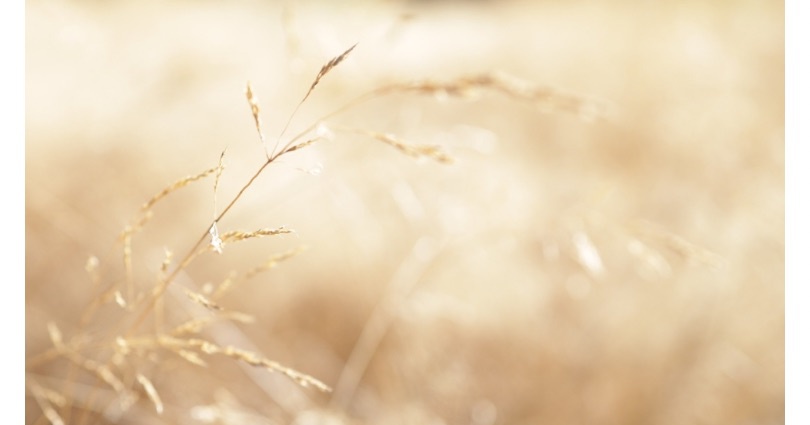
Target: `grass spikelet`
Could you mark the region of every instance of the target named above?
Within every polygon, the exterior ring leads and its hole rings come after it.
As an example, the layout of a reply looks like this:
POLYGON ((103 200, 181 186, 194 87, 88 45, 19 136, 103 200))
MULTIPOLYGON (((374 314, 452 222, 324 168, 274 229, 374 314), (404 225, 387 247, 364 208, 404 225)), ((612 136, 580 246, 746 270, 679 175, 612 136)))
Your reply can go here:
POLYGON ((207 367, 208 365, 199 355, 198 353, 187 350, 179 349, 174 352, 188 362, 197 366, 203 367, 207 367))
POLYGON ((205 345, 204 351, 209 354, 221 354, 231 358, 236 359, 256 367, 262 367, 270 371, 282 373, 304 387, 314 387, 323 392, 332 392, 331 388, 322 382, 311 376, 297 371, 282 365, 277 362, 267 359, 252 352, 244 350, 232 346, 220 347, 210 343, 205 345))
POLYGON ((577 231, 572 236, 572 242, 576 252, 576 259, 580 266, 590 274, 595 277, 597 277, 604 273, 604 267, 601 255, 589 236, 583 231, 577 231))
POLYGON ((323 65, 309 89, 304 97, 301 102, 305 101, 315 88, 323 77, 330 71, 342 62, 354 49, 358 45, 356 43, 340 55, 332 59, 324 65, 323 65))
POLYGON ((558 111, 572 113, 587 121, 595 119, 608 117, 610 113, 609 108, 606 102, 583 96, 549 86, 538 86, 504 73, 496 73, 482 76, 485 83, 491 82, 493 87, 508 95, 533 101, 545 106, 552 112, 558 111))
POLYGON ((207 298, 201 294, 192 291, 186 290, 186 294, 190 300, 210 310, 217 311, 222 311, 223 307, 220 306, 207 298))
POLYGON ((92 372, 104 382, 114 389, 116 393, 123 396, 126 392, 126 388, 124 384, 113 372, 110 367, 99 363, 91 359, 82 359, 77 355, 75 356, 67 356, 75 361, 87 370, 92 372))
POLYGON ((52 344, 58 351, 64 346, 62 334, 60 330, 55 323, 49 322, 47 325, 48 334, 52 344))
POLYGON ((226 233, 220 236, 222 243, 232 243, 254 238, 258 238, 277 235, 294 233, 294 231, 283 227, 272 229, 260 229, 252 232, 232 231, 226 233))
MULTIPOLYGON (((197 349, 202 353, 209 355, 222 355, 248 364, 255 367, 261 367, 269 371, 281 373, 288 377, 303 387, 313 387, 323 392, 331 392, 331 388, 319 380, 309 375, 305 374, 284 366, 279 363, 266 358, 253 352, 237 348, 233 346, 221 346, 215 343, 202 339, 193 338, 191 339, 182 339, 167 337, 165 336, 160 338, 161 343, 172 351, 177 352, 179 355, 181 350, 188 351, 189 348, 197 349)), ((189 355, 188 352, 182 356, 187 360, 193 363, 200 361, 204 364, 205 362, 197 356, 189 355)))
POLYGON ((214 187, 214 192, 216 193, 217 191, 219 182, 225 167, 224 162, 224 158, 227 150, 223 150, 220 155, 217 167, 216 168, 216 173, 214 187))
POLYGON ((143 388, 148 397, 153 404, 158 415, 162 414, 164 409, 162 401, 154 386, 150 380, 145 376, 139 373, 136 376, 137 381, 143 388))
POLYGON ((85 270, 88 274, 94 286, 98 287, 101 281, 101 277, 99 273, 100 260, 96 256, 90 255, 85 265, 85 270))
POLYGON ((453 162, 453 158, 444 152, 439 146, 433 145, 415 145, 405 142, 391 134, 358 129, 342 129, 345 131, 370 137, 395 148, 405 154, 416 159, 428 158, 444 164, 449 164, 453 162))
POLYGON ((238 272, 232 271, 215 289, 212 294, 211 297, 215 299, 219 298, 233 286, 238 276, 238 272))
POLYGON ((124 309, 126 309, 127 308, 129 304, 127 303, 126 299, 120 290, 116 290, 113 294, 113 298, 116 304, 120 307, 124 309))
POLYGON ((201 332, 203 328, 212 323, 217 318, 212 316, 207 316, 205 317, 200 317, 191 319, 184 322, 177 326, 169 332, 169 336, 179 337, 185 335, 197 334, 201 332))
POLYGON ((628 253, 639 259, 641 263, 639 270, 648 275, 660 278, 669 277, 672 272, 672 268, 669 263, 657 250, 653 249, 638 239, 631 239, 627 245, 628 253))
POLYGON ((281 149, 279 154, 275 154, 275 151, 282 137, 285 133, 294 117, 303 103, 305 102, 324 76, 328 73, 343 61, 357 45, 357 42, 341 54, 335 57, 322 66, 319 72, 311 84, 308 90, 302 99, 296 106, 286 122, 279 135, 273 150, 268 158, 274 158, 281 154, 289 152, 289 150, 297 138, 292 139, 281 149))
POLYGON ((161 275, 165 275, 168 271, 170 265, 173 259, 173 252, 168 249, 164 249, 164 259, 161 263, 160 269, 160 273, 161 275))
POLYGON ((588 120, 599 118, 608 118, 611 114, 611 109, 607 102, 579 95, 549 86, 541 86, 529 83, 516 77, 503 73, 485 73, 468 76, 464 76, 448 81, 421 80, 403 83, 397 83, 382 87, 372 92, 372 96, 389 94, 399 92, 406 92, 435 96, 441 99, 448 97, 469 98, 475 96, 482 90, 491 90, 500 92, 510 97, 530 101, 539 105, 549 112, 567 112, 588 120))
POLYGON ((182 188, 194 182, 216 173, 220 173, 221 162, 224 151, 220 158, 220 165, 206 170, 196 175, 188 176, 178 180, 169 185, 156 194, 141 206, 141 212, 144 213, 152 209, 155 204, 173 192, 182 188))
POLYGON ((279 263, 295 256, 304 251, 306 249, 303 247, 299 247, 283 253, 275 255, 271 257, 266 261, 262 264, 246 272, 244 277, 246 280, 251 278, 258 274, 271 269, 275 267, 279 263))
POLYGON ((115 344, 117 352, 121 353, 121 354, 125 355, 129 354, 131 350, 131 346, 129 341, 128 340, 120 336, 115 338, 115 344))
POLYGON ((227 150, 223 150, 220 155, 217 167, 213 189, 214 193, 214 197, 213 201, 214 207, 214 212, 216 215, 217 207, 217 198, 219 183, 225 167, 224 164, 224 159, 226 151, 227 150))
POLYGON ((254 119, 254 123, 262 145, 266 146, 260 118, 260 107, 257 98, 252 89, 250 82, 248 82, 246 86, 246 90, 245 92, 247 100, 251 109, 251 112, 254 119))
POLYGON ((215 316, 198 317, 186 321, 177 326, 167 334, 173 337, 178 337, 186 335, 190 335, 199 334, 205 327, 218 320, 230 320, 241 323, 252 323, 256 320, 252 316, 244 313, 232 311, 224 311, 224 308, 215 316))
POLYGON ((641 234, 661 241, 670 249, 686 260, 704 264, 714 267, 718 267, 722 265, 723 261, 722 257, 714 252, 693 243, 680 236, 674 234, 653 223, 646 221, 639 221, 631 226, 633 230, 641 234))
POLYGON ((287 147, 283 152, 284 154, 296 151, 303 148, 313 144, 314 143, 326 139, 323 137, 315 137, 299 144, 287 147))

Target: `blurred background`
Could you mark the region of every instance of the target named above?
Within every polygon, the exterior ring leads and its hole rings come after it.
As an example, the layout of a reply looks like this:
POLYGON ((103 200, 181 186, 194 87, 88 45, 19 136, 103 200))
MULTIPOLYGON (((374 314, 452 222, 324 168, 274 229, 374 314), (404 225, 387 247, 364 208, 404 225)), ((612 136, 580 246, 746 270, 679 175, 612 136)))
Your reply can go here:
POLYGON ((30 1, 26 2, 26 356, 32 360, 52 347, 45 324, 55 323, 67 339, 111 342, 122 313, 110 304, 82 324, 85 309, 125 278, 119 235, 145 201, 172 182, 215 166, 223 149, 225 168, 215 197, 212 178, 190 185, 156 205, 154 218, 132 244, 136 282, 144 293, 154 286, 166 249, 181 257, 265 159, 243 91, 249 80, 259 100, 265 133, 272 144, 323 64, 356 43, 358 47, 323 79, 292 120, 287 136, 295 135, 359 95, 385 84, 422 80, 452 81, 464 76, 495 72, 605 102, 608 115, 588 116, 482 89, 465 98, 399 94, 373 99, 325 122, 335 137, 282 158, 263 173, 219 225, 220 232, 287 226, 296 234, 234 244, 189 266, 168 293, 169 320, 212 314, 188 303, 180 288, 205 288, 287 250, 305 246, 306 251, 241 284, 217 302, 225 309, 253 315, 255 324, 220 322, 206 331, 208 339, 252 350, 333 386, 331 395, 298 386, 286 377, 214 357, 204 369, 162 350, 132 361, 154 384, 166 408, 160 416, 145 396, 124 412, 112 409, 106 384, 78 373, 63 360, 27 362, 26 423, 48 423, 30 390, 31 381, 67 397, 57 410, 68 423, 367 424, 784 424, 784 10, 781 1, 358 1, 354 2, 182 1, 30 1), (456 160, 450 165, 411 158, 373 139, 340 132, 340 126, 390 133, 410 142, 440 145, 456 160), (99 259, 100 281, 84 270, 91 255, 99 259))

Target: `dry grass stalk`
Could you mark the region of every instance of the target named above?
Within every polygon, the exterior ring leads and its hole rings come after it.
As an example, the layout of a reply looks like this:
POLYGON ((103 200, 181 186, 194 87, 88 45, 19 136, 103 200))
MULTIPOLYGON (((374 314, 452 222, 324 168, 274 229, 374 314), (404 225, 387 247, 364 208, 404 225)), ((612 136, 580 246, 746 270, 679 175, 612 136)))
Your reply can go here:
MULTIPOLYGON (((469 98, 484 90, 497 91, 513 98, 529 101, 539 105, 546 112, 565 112, 574 114, 586 121, 592 121, 598 119, 612 119, 615 114, 615 107, 607 101, 575 94, 548 86, 534 85, 504 73, 485 73, 476 75, 459 77, 448 81, 420 80, 390 84, 375 88, 353 99, 342 106, 323 116, 296 136, 290 139, 277 154, 271 155, 269 162, 281 155, 296 150, 317 140, 309 140, 296 147, 295 143, 317 128, 323 126, 325 121, 349 110, 361 104, 381 97, 398 93, 411 93, 434 96, 441 98, 450 97, 469 98)), ((335 60, 349 53, 354 46, 342 55, 330 62, 332 66, 325 65, 321 72, 325 72, 337 65, 340 61, 335 60)), ((280 134, 276 147, 301 104, 299 103, 280 134)), ((311 85, 313 89, 319 78, 311 85)))
POLYGON ((364 374, 371 360, 396 317, 398 309, 422 279, 422 276, 443 248, 443 243, 416 243, 410 253, 402 262, 388 284, 386 295, 378 304, 365 324, 336 382, 331 405, 343 409, 347 408, 354 397, 364 374))
POLYGON ((78 366, 84 369, 109 386, 116 393, 120 408, 125 411, 132 405, 137 398, 127 387, 124 383, 113 371, 110 366, 98 362, 92 359, 87 358, 72 350, 61 350, 62 356, 78 366))
POLYGON ((224 163, 224 158, 227 150, 223 150, 220 155, 217 167, 217 171, 215 177, 214 185, 213 189, 214 193, 214 197, 213 201, 214 207, 214 212, 216 215, 217 207, 217 198, 219 184, 220 180, 225 168, 224 163))
POLYGON ((28 379, 28 386, 36 402, 42 411, 45 418, 53 425, 64 425, 65 422, 53 406, 54 404, 62 408, 66 403, 66 399, 55 391, 44 388, 35 381, 28 379))
MULTIPOLYGON (((131 228, 123 234, 123 258, 126 278, 125 281, 127 295, 126 299, 131 300, 134 298, 135 289, 134 286, 134 278, 132 262, 132 228, 131 228)), ((122 308, 126 308, 126 302, 121 294, 117 291, 116 295, 121 295, 115 299, 122 308)))
POLYGON ((437 96, 441 98, 448 97, 468 98, 477 94, 479 90, 486 89, 498 91, 511 97, 531 101, 539 104, 549 111, 555 111, 571 113, 586 119, 608 118, 611 114, 611 109, 607 102, 575 94, 559 89, 548 86, 538 86, 504 73, 486 73, 476 75, 460 77, 449 81, 437 81, 425 80, 393 84, 381 87, 369 93, 373 97, 400 92, 423 94, 437 96))
POLYGON ((126 226, 120 235, 119 240, 123 241, 125 238, 130 237, 134 234, 140 231, 153 216, 153 212, 150 210, 143 210, 137 219, 130 225, 126 226))
POLYGON ((68 401, 66 397, 58 392, 54 390, 45 387, 40 384, 34 380, 30 380, 29 384, 32 389, 36 394, 49 402, 54 405, 61 407, 67 405, 68 401))
POLYGON ((61 356, 90 372, 102 381, 109 385, 120 396, 122 400, 130 398, 124 384, 112 371, 109 366, 100 363, 92 359, 86 358, 64 343, 61 331, 53 322, 47 324, 49 336, 56 352, 61 356))
POLYGON ((139 232, 153 216, 152 208, 158 202, 166 197, 170 194, 192 183, 215 173, 219 176, 223 167, 222 162, 223 152, 218 165, 203 172, 196 175, 185 177, 174 182, 156 194, 140 207, 140 214, 133 223, 125 227, 118 239, 123 243, 123 259, 126 275, 125 283, 126 287, 125 291, 127 295, 125 297, 122 291, 115 292, 115 300, 122 308, 126 308, 131 305, 135 296, 134 279, 132 268, 132 248, 131 250, 132 237, 135 233, 139 232))
POLYGON ((125 297, 120 289, 116 290, 114 298, 117 304, 123 308, 127 308, 128 305, 127 300, 132 300, 135 295, 133 267, 132 264, 132 238, 134 234, 140 231, 153 216, 152 211, 148 210, 142 210, 141 214, 133 224, 127 225, 119 236, 119 240, 122 244, 122 259, 124 266, 126 278, 123 283, 127 296, 125 297))
MULTIPOLYGON (((292 233, 288 228, 260 229, 252 232, 230 231, 220 237, 216 225, 230 210, 264 170, 280 156, 309 146, 317 141, 331 138, 331 132, 319 121, 305 131, 290 139, 279 152, 266 153, 267 159, 241 188, 221 212, 217 213, 216 197, 224 166, 225 150, 221 153, 217 166, 198 174, 182 178, 165 187, 142 205, 137 216, 118 236, 122 246, 126 288, 114 285, 98 298, 101 304, 113 300, 128 311, 137 306, 141 310, 124 333, 119 329, 112 329, 108 339, 83 338, 65 345, 61 331, 52 323, 47 327, 54 348, 36 357, 38 363, 63 357, 76 366, 73 371, 84 370, 113 390, 120 412, 127 411, 137 399, 137 395, 130 387, 135 381, 141 386, 160 415, 165 408, 157 390, 149 378, 136 370, 134 364, 127 363, 127 358, 133 351, 143 358, 162 346, 194 365, 205 366, 207 362, 200 356, 218 354, 258 367, 283 374, 302 386, 329 392, 331 388, 315 378, 292 369, 249 351, 230 346, 222 346, 197 337, 215 320, 253 321, 252 317, 241 313, 227 312, 212 299, 200 293, 186 290, 187 296, 194 302, 218 314, 204 318, 192 318, 173 328, 168 334, 163 331, 164 293, 178 275, 200 255, 209 250, 210 246, 200 249, 209 235, 218 245, 243 241, 248 239, 292 233), (133 254, 133 236, 141 231, 153 216, 153 209, 156 204, 176 191, 215 173, 214 190, 214 218, 211 225, 172 270, 173 254, 168 249, 157 273, 158 282, 150 293, 136 293, 133 254), (154 333, 138 339, 133 335, 151 313, 155 320, 154 333), (110 353, 106 361, 90 358, 87 353, 110 353), (295 144, 313 130, 317 130, 314 137, 301 143, 295 144), (196 336, 192 339, 180 339, 184 336, 196 336), (147 302, 141 303, 148 296, 147 302)), ((269 257, 267 261, 241 275, 232 273, 213 293, 213 298, 217 298, 230 289, 237 280, 247 280, 302 252, 302 247, 269 257)), ((441 162, 450 160, 435 147, 411 146, 392 136, 373 132, 363 133, 382 141, 411 156, 418 157, 430 157, 441 162)), ((304 96, 294 109, 279 137, 280 140, 300 106, 304 103, 325 76, 343 61, 355 48, 356 44, 323 65, 304 96)), ((50 393, 37 388, 35 395, 45 418, 54 423, 65 423, 52 406, 56 398, 50 393)), ((266 147, 260 116, 261 109, 256 95, 248 82, 246 95, 260 140, 266 147)), ((85 266, 95 285, 100 285, 99 262, 92 257, 85 266)), ((100 304, 96 301, 84 317, 88 319, 100 304)))
POLYGON ((105 290, 95 299, 91 303, 83 313, 80 322, 83 325, 88 324, 100 307, 109 303, 112 301, 124 309, 126 306, 126 302, 118 286, 114 286, 105 290))

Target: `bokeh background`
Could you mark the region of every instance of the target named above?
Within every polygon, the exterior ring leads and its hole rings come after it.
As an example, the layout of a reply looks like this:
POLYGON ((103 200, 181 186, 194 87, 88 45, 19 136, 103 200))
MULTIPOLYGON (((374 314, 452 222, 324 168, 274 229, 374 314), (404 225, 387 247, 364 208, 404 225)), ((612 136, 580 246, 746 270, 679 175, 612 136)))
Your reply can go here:
POLYGON ((335 131, 335 138, 287 156, 264 173, 220 224, 220 231, 287 226, 297 234, 233 245, 190 266, 168 294, 173 315, 211 315, 188 304, 179 288, 203 288, 286 250, 307 246, 303 253, 244 283, 219 302, 224 308, 253 315, 255 324, 219 323, 207 332, 208 338, 253 350, 335 386, 332 395, 301 388, 282 376, 215 359, 203 370, 161 350, 138 362, 140 371, 151 378, 166 407, 160 416, 145 396, 124 413, 114 411, 106 385, 56 360, 27 364, 26 423, 48 423, 30 392, 31 381, 67 397, 58 411, 68 423, 529 424, 773 424, 784 423, 784 10, 782 1, 382 1, 378 2, 156 1, 27 1, 26 5, 26 354, 30 360, 52 347, 45 324, 54 322, 68 338, 102 341, 122 315, 112 305, 101 309, 89 324, 80 322, 86 307, 123 279, 118 235, 146 200, 171 182, 215 166, 224 149, 226 167, 215 198, 210 178, 175 193, 155 207, 155 217, 132 244, 139 289, 151 289, 166 248, 181 257, 265 158, 243 91, 248 80, 257 94, 268 139, 273 140, 323 64, 359 41, 351 55, 325 77, 296 115, 287 134, 293 135, 361 93, 391 82, 452 79, 494 71, 610 104, 609 114, 593 118, 484 90, 464 99, 399 94, 375 99, 328 121, 327 125, 387 132, 413 142, 442 145, 456 160, 450 165, 412 159, 374 140, 335 131), (96 284, 84 268, 90 256, 98 257, 103 275, 96 284))

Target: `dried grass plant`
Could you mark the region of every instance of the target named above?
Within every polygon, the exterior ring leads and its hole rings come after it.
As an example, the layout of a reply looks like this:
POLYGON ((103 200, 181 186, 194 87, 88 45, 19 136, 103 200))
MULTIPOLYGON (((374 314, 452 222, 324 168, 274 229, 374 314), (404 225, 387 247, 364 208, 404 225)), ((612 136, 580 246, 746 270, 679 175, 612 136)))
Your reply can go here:
MULTIPOLYGON (((319 119, 294 136, 285 138, 285 134, 298 111, 325 77, 343 62, 358 45, 355 44, 323 65, 303 97, 294 108, 272 146, 265 136, 258 97, 250 83, 246 87, 245 94, 259 139, 264 149, 265 160, 222 209, 217 211, 220 181, 225 177, 226 151, 221 152, 217 166, 173 182, 146 201, 118 237, 119 261, 123 264, 124 279, 106 282, 104 268, 109 260, 90 257, 85 268, 100 293, 86 309, 77 327, 67 337, 53 321, 46 326, 53 347, 28 359, 26 367, 31 370, 55 367, 55 372, 49 376, 29 374, 26 381, 28 390, 41 409, 41 417, 31 423, 49 422, 53 425, 102 421, 112 423, 142 421, 151 416, 143 404, 151 403, 151 410, 159 419, 167 410, 159 387, 150 376, 160 375, 164 357, 173 356, 199 368, 206 369, 213 358, 219 356, 271 373, 279 373, 304 388, 330 394, 332 388, 317 378, 283 365, 257 352, 221 343, 209 329, 214 324, 228 321, 248 324, 254 321, 251 315, 224 307, 219 301, 239 283, 271 269, 302 252, 302 248, 272 255, 263 263, 242 272, 232 271, 217 285, 186 284, 182 291, 187 300, 167 299, 167 291, 178 283, 192 263, 226 251, 229 245, 252 239, 295 233, 284 226, 248 231, 236 230, 220 231, 219 224, 263 173, 281 158, 319 142, 345 137, 358 136, 381 142, 412 158, 432 160, 440 164, 451 164, 454 158, 439 146, 412 144, 395 135, 367 129, 331 125, 330 120, 362 103, 397 93, 435 97, 474 97, 485 91, 500 92, 514 99, 533 102, 547 110, 574 114, 588 120, 608 118, 609 110, 604 102, 545 87, 537 87, 504 74, 486 74, 441 81, 426 80, 384 85, 361 95, 319 119), (178 260, 168 249, 151 280, 144 281, 135 269, 133 242, 149 224, 161 202, 189 185, 197 184, 213 178, 215 218, 178 260), (117 319, 108 326, 92 326, 98 311, 111 305, 118 309, 117 319), (202 310, 189 309, 188 302, 200 306, 202 310)), ((356 390, 357 383, 391 319, 389 310, 405 295, 401 287, 367 325, 366 330, 341 378, 333 405, 344 409, 356 390)))
POLYGON ((279 5, 169 4, 156 8, 32 3, 26 223, 26 422, 33 424, 305 424, 692 423, 783 423, 782 334, 781 124, 779 7, 759 5, 637 4, 477 3, 473 6, 407 6, 418 13, 397 15, 398 2, 336 20, 331 4, 285 8, 281 28, 268 26, 279 5), (257 53, 253 41, 277 36, 288 44, 257 53), (206 39, 214 26, 228 30, 225 42, 206 39), (147 35, 138 31, 158 21, 170 24, 147 35), (81 108, 75 86, 93 93, 81 108), (366 38, 356 33, 370 26, 384 33, 366 38), (121 80, 134 83, 114 93, 121 80), (557 84, 599 97, 562 90, 557 84))

